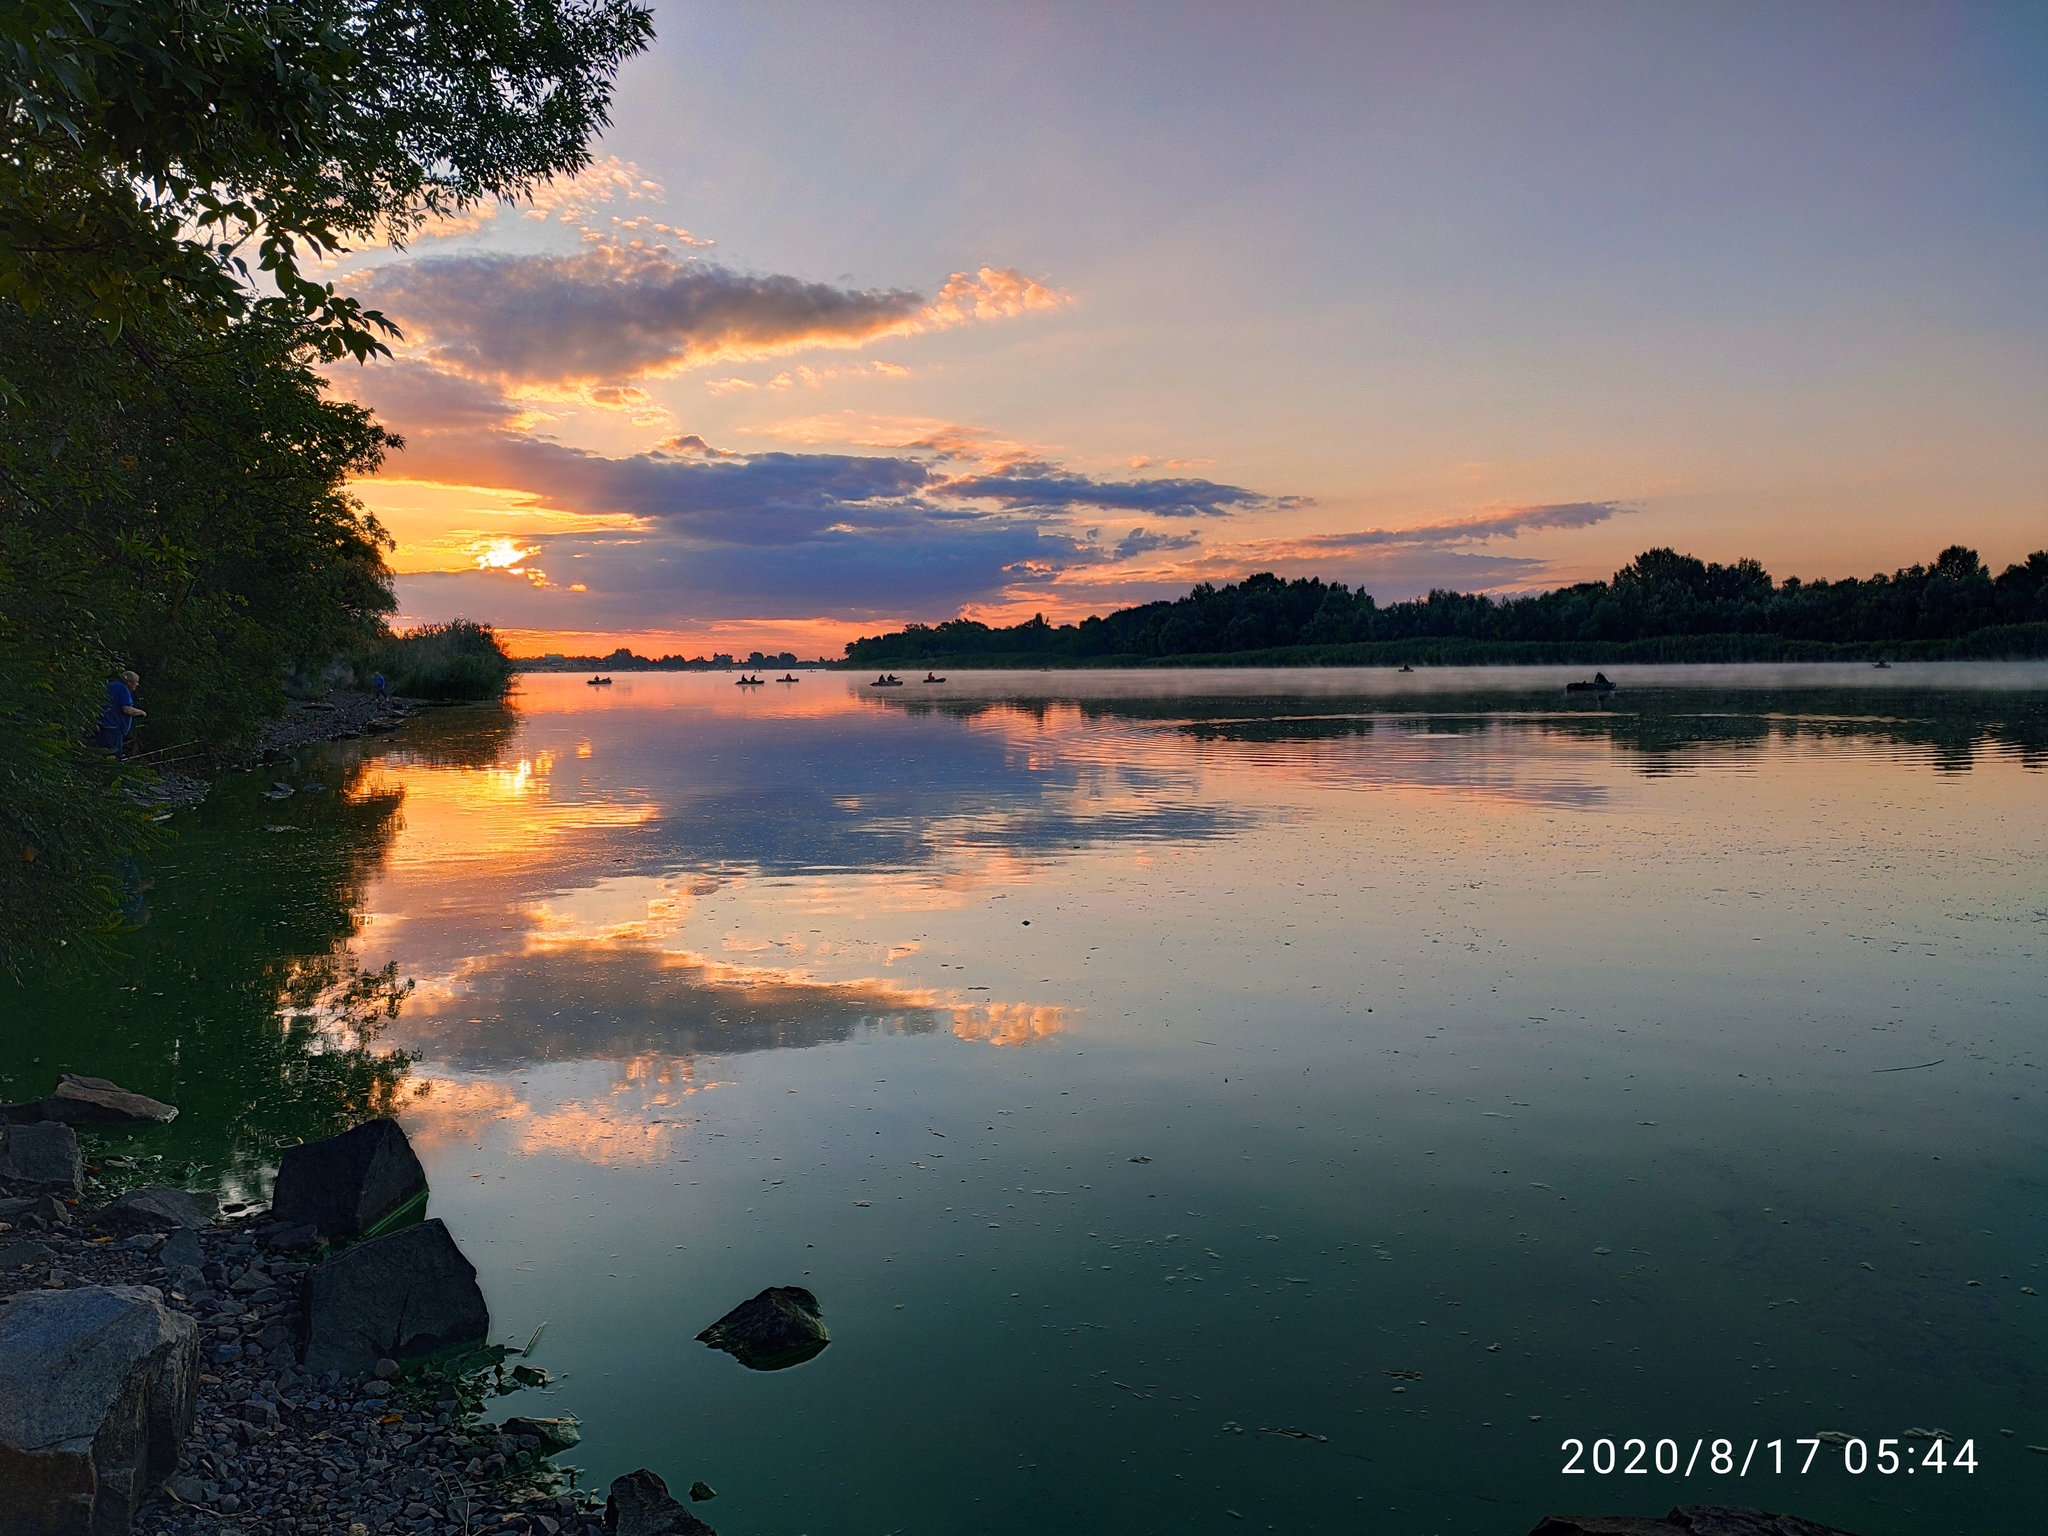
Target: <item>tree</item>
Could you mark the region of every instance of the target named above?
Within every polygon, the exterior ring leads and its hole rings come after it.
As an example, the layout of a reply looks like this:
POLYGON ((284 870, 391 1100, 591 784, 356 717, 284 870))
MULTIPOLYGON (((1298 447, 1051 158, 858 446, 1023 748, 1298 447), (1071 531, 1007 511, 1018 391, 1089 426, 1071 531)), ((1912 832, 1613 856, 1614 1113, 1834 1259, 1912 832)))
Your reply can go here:
POLYGON ((223 323, 260 310, 308 322, 329 355, 370 356, 389 323, 303 271, 302 264, 365 240, 401 243, 432 217, 496 198, 518 198, 549 177, 580 170, 608 117, 612 75, 653 36, 649 12, 625 0, 13 0, 0 14, 0 297, 32 311, 53 300, 116 328, 167 309, 201 309, 223 323))
POLYGON ((390 325, 306 270, 354 241, 403 242, 433 216, 528 192, 543 179, 581 169, 607 116, 614 72, 651 39, 649 12, 627 0, 10 0, 0 8, 0 969, 90 918, 112 921, 117 867, 148 835, 111 766, 82 747, 110 668, 143 670, 155 737, 228 750, 281 703, 285 676, 370 641, 392 602, 383 533, 345 489, 397 443, 358 407, 322 399, 317 362, 378 352, 390 325))

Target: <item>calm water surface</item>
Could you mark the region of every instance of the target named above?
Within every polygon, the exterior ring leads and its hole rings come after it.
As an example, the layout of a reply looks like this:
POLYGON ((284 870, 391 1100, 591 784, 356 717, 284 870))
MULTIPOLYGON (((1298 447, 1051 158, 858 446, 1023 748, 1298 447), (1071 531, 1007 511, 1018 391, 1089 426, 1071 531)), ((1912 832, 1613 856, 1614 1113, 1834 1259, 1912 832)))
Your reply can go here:
POLYGON ((1636 669, 1609 702, 1567 700, 1551 671, 990 674, 882 691, 840 674, 748 691, 724 676, 527 677, 506 709, 438 711, 392 742, 338 745, 282 775, 326 789, 266 803, 255 779, 225 782, 151 871, 117 975, 30 997, 0 1063, 25 1089, 60 1067, 108 1073, 188 1106, 178 1125, 131 1148, 257 1199, 278 1137, 312 1133, 377 1095, 358 1042, 417 1053, 396 1101, 507 1340, 548 1324, 537 1358, 561 1379, 517 1408, 580 1415, 593 1481, 642 1465, 720 1491, 704 1514, 733 1533, 1336 1531, 1522 1533, 1546 1510, 1659 1512, 1680 1501, 1784 1508, 1870 1535, 2039 1530, 2048 1418, 2048 667, 1636 669), (692 1337, 734 1303, 775 1283, 816 1291, 835 1342, 808 1365, 755 1375, 692 1337), (1917 1428, 1973 1440, 1977 1471, 1849 1476, 1832 1441, 1805 1475, 1768 1476, 1769 1441, 1836 1431, 1876 1442, 1917 1428), (1564 1476, 1564 1440, 1764 1441, 1748 1474, 1564 1476), (380 1010, 369 974, 390 963, 413 990, 380 1010))

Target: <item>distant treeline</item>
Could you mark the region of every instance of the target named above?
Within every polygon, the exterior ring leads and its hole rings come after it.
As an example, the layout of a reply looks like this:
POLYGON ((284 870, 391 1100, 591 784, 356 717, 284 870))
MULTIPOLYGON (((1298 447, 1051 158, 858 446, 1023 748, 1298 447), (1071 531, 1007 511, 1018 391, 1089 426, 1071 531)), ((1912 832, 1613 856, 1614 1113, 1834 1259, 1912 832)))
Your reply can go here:
POLYGON ((650 671, 701 671, 777 667, 811 667, 834 664, 829 661, 802 661, 792 652, 770 654, 754 651, 744 661, 721 652, 710 657, 687 658, 677 654, 652 658, 640 656, 623 646, 606 655, 569 655, 558 653, 517 659, 512 666, 519 672, 650 671))
POLYGON ((1311 578, 1288 581, 1266 572, 1220 587, 1203 582, 1181 599, 1150 603, 1055 628, 1042 618, 1002 629, 962 618, 847 643, 849 665, 940 662, 961 666, 1138 663, 1201 665, 1237 660, 1300 664, 1719 661, 2048 655, 2048 550, 1993 577, 1976 552, 1958 544, 1932 562, 1862 579, 1776 582, 1760 563, 1710 564, 1667 548, 1648 550, 1609 580, 1505 598, 1437 590, 1425 598, 1380 606, 1369 593, 1311 578))

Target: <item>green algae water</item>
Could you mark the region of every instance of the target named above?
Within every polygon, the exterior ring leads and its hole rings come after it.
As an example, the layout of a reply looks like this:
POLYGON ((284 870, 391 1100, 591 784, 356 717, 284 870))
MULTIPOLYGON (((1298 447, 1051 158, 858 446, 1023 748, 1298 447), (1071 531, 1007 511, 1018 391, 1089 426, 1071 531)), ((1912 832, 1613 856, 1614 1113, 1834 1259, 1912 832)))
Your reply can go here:
POLYGON ((1550 670, 986 674, 883 691, 836 673, 750 690, 717 675, 528 676, 507 706, 433 712, 392 741, 336 744, 262 778, 227 778, 131 883, 132 930, 103 969, 5 997, 0 1093, 41 1094, 61 1069, 108 1076, 183 1107, 174 1126, 98 1144, 105 1179, 174 1178, 260 1202, 279 1147, 384 1110, 405 1122, 433 1177, 432 1206, 478 1266, 498 1331, 555 1376, 513 1410, 580 1415, 587 1482, 642 1466, 719 1492, 698 1511, 724 1533, 1524 1532, 1546 1511, 1660 1513, 1678 1502, 1759 1505, 1875 1536, 2038 1529, 2048 1410, 2048 667, 1931 666, 1631 670, 1612 698, 1568 697, 1550 670), (833 1342, 800 1367, 756 1374, 693 1336, 768 1285, 814 1291, 833 1342))

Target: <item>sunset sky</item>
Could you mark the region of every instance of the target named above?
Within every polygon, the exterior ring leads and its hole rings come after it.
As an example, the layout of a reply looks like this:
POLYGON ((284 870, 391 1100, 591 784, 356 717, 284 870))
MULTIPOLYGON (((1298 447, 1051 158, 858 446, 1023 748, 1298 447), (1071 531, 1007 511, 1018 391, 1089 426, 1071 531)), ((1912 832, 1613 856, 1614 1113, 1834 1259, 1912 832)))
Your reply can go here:
POLYGON ((1263 569, 1347 581, 1389 601, 1439 586, 1510 591, 1604 576, 1645 547, 1667 543, 1713 560, 1757 556, 1778 576, 1868 575, 1969 542, 1997 569, 2048 541, 2048 7, 1951 4, 655 6, 659 41, 621 75, 613 127, 578 180, 345 264, 343 284, 404 325, 394 360, 334 370, 337 391, 370 402, 409 445, 360 493, 396 537, 402 622, 463 616, 495 622, 518 650, 835 653, 853 635, 956 616, 1068 619, 1263 569))

